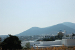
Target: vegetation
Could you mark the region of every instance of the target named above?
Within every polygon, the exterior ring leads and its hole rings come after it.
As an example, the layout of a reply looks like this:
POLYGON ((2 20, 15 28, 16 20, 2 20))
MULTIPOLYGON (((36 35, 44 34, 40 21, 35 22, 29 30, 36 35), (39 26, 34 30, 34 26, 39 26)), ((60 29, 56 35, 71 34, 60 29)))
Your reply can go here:
POLYGON ((61 31, 55 36, 55 39, 60 39, 61 40, 64 35, 61 31))
POLYGON ((51 38, 44 38, 43 41, 55 41, 55 38, 53 37, 49 37, 51 38))
POLYGON ((39 39, 36 41, 55 41, 55 38, 53 37, 49 37, 51 38, 45 38, 39 39))
POLYGON ((26 42, 25 49, 30 49, 30 43, 28 42, 27 44, 26 42))
POLYGON ((72 32, 72 36, 75 36, 74 32, 73 34, 72 32))
POLYGON ((31 49, 17 49, 20 50, 75 50, 75 47, 70 47, 63 46, 59 47, 52 47, 40 48, 37 47, 35 48, 32 47, 31 49))
POLYGON ((1 41, 0 43, 0 50, 1 48, 1 41))
POLYGON ((12 50, 17 49, 22 49, 21 44, 21 42, 17 36, 8 35, 10 36, 8 37, 1 43, 2 49, 3 50, 5 50, 10 49, 8 50, 14 49, 12 50))
POLYGON ((63 45, 64 46, 58 47, 50 47, 42 48, 38 48, 38 47, 35 49, 32 47, 30 50, 75 50, 75 47, 67 47, 63 45))

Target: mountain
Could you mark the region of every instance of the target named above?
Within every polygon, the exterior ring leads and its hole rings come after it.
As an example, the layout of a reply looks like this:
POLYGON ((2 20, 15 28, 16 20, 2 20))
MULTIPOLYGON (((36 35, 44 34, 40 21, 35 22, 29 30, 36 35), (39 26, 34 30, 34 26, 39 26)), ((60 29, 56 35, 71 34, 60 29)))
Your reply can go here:
POLYGON ((33 27, 19 34, 16 35, 20 36, 24 36, 31 35, 36 35, 49 34, 58 34, 56 33, 60 31, 58 30, 60 30, 64 31, 65 29, 67 34, 74 33, 75 33, 75 27, 74 29, 75 24, 73 23, 68 22, 64 22, 64 23, 59 24, 48 27, 45 28, 33 27))
POLYGON ((72 28, 75 29, 75 23, 67 22, 66 22, 62 23, 62 24, 72 28))

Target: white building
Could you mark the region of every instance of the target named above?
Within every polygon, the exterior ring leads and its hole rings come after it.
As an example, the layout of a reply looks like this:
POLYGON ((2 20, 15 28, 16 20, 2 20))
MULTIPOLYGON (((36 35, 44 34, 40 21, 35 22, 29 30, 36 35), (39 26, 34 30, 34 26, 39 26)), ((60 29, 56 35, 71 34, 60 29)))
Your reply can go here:
POLYGON ((33 47, 38 47, 36 46, 41 47, 49 47, 53 45, 62 45, 61 42, 61 40, 58 40, 54 41, 40 41, 40 43, 38 44, 33 45, 33 47))
POLYGON ((75 39, 75 36, 72 36, 70 33, 67 37, 67 35, 63 36, 63 39, 75 39))
POLYGON ((75 46, 75 39, 62 39, 62 44, 64 44, 66 46, 75 46))
POLYGON ((30 43, 30 48, 32 45, 32 48, 34 44, 40 44, 40 41, 23 41, 22 43, 21 41, 21 46, 24 46, 25 48, 26 43, 30 42, 28 43, 30 43))
MULTIPOLYGON (((56 47, 64 45, 67 46, 75 46, 75 36, 71 35, 70 34, 67 38, 66 33, 65 31, 64 34, 64 35, 62 40, 49 41, 27 41, 30 42, 30 46, 35 47, 33 48, 39 47, 37 48, 45 47, 49 47, 58 46, 56 47)), ((22 42, 23 45, 26 45, 24 44, 26 43, 22 42)), ((48 39, 50 37, 49 35, 48 39)))
POLYGON ((42 38, 49 38, 54 37, 55 39, 55 36, 51 35, 53 36, 49 35, 46 35, 42 38))
POLYGON ((66 46, 75 46, 75 39, 64 39, 60 40, 50 41, 30 41, 22 42, 22 44, 20 45, 25 46, 26 43, 29 42, 30 42, 30 46, 35 47, 33 48, 40 47, 38 48, 43 47, 49 47, 58 46, 56 47, 61 46, 64 44, 66 46))
POLYGON ((38 46, 39 47, 45 47, 58 46, 63 46, 61 45, 70 46, 75 46, 75 36, 71 34, 72 35, 66 36, 66 31, 62 32, 64 33, 63 39, 61 40, 49 41, 40 41, 40 44, 36 44, 32 46, 36 47, 38 46))

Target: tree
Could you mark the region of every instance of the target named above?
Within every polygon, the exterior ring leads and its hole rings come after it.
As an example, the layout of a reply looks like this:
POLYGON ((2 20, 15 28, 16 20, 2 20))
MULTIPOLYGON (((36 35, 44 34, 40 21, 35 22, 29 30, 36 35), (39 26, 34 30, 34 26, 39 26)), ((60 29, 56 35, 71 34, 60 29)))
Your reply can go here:
POLYGON ((41 41, 55 41, 55 38, 53 37, 49 37, 51 38, 45 38, 41 41))
POLYGON ((1 46, 1 37, 0 39, 0 48, 1 46))
POLYGON ((28 43, 30 42, 26 43, 25 48, 29 49, 30 47, 30 43, 28 43))
POLYGON ((58 36, 59 39, 63 39, 61 38, 65 35, 61 32, 59 32, 57 36, 58 36))
POLYGON ((72 36, 75 36, 74 32, 73 34, 72 32, 72 36))
POLYGON ((3 50, 5 50, 10 49, 8 50, 15 49, 13 50, 18 49, 22 49, 21 44, 21 42, 17 36, 8 35, 10 36, 8 37, 1 43, 2 49, 3 50))
POLYGON ((1 48, 1 37, 0 39, 0 50, 1 48))

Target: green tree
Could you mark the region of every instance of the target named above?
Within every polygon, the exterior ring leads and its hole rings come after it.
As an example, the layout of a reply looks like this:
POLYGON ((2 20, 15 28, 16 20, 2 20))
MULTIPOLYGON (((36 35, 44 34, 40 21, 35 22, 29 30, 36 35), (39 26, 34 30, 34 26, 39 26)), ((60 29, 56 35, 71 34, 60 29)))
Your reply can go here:
POLYGON ((73 34, 72 32, 72 36, 75 36, 74 32, 73 34))
POLYGON ((0 39, 0 48, 1 46, 1 37, 0 39))
POLYGON ((30 48, 30 43, 28 43, 30 42, 26 43, 25 48, 28 49, 30 48))
POLYGON ((51 38, 45 38, 41 41, 55 41, 55 38, 53 37, 49 37, 51 38))
POLYGON ((15 49, 13 50, 18 49, 22 49, 21 44, 21 42, 17 36, 8 35, 10 36, 8 37, 1 43, 2 49, 3 50, 7 50, 8 49, 10 50, 15 49))
POLYGON ((63 39, 61 38, 65 35, 61 32, 59 32, 57 36, 58 36, 59 39, 63 39))

